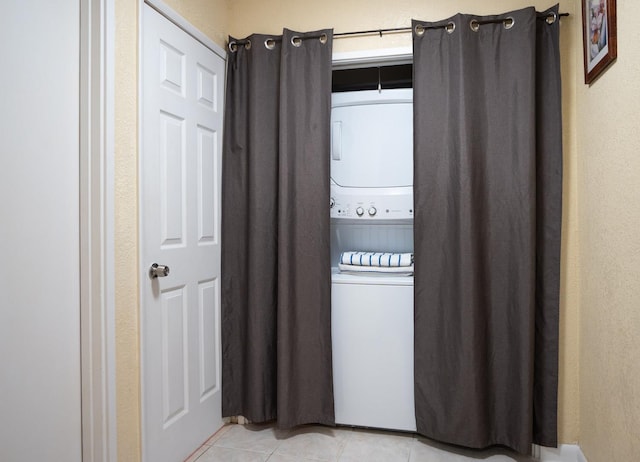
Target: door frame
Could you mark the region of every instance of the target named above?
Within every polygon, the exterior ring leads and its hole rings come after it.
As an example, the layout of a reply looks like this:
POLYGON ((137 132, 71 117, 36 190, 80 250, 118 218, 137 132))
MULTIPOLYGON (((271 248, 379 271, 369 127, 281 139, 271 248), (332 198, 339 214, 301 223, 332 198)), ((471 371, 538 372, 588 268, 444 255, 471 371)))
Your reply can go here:
MULTIPOLYGON (((143 114, 144 104, 143 100, 144 70, 144 52, 143 48, 144 26, 144 5, 147 5, 220 57, 224 61, 226 67, 227 60, 226 51, 214 42, 187 20, 162 0, 138 0, 138 93, 139 97, 138 106, 138 216, 139 223, 138 230, 138 259, 143 265, 144 260, 142 255, 143 249, 141 243, 143 238, 144 226, 143 227, 144 204, 142 200, 142 154, 144 147, 144 135, 143 114)), ((146 419, 146 413, 145 380, 143 372, 145 367, 144 345, 145 341, 144 332, 142 328, 144 313, 143 307, 145 302, 144 286, 140 283, 138 288, 140 313, 139 345, 140 351, 140 363, 139 372, 141 392, 140 396, 141 410, 141 440, 142 462, 146 461, 146 451, 147 445, 145 428, 147 424, 146 419)), ((226 86, 226 77, 222 83, 226 86)))
POLYGON ((80 141, 80 213, 79 220, 80 244, 80 320, 82 455, 83 462, 117 462, 115 369, 114 204, 114 88, 115 5, 111 0, 80 0, 80 141))

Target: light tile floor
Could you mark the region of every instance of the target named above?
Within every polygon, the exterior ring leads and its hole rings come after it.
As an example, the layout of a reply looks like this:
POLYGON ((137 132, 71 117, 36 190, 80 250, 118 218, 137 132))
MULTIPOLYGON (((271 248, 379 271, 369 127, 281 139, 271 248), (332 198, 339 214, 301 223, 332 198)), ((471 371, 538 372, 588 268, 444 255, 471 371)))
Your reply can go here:
POLYGON ((225 426, 192 455, 186 462, 326 462, 481 462, 533 462, 534 458, 518 455, 506 449, 499 448, 480 451, 469 450, 437 443, 412 434, 372 430, 354 429, 347 427, 306 426, 287 431, 277 430, 273 425, 239 425, 231 424, 225 426))

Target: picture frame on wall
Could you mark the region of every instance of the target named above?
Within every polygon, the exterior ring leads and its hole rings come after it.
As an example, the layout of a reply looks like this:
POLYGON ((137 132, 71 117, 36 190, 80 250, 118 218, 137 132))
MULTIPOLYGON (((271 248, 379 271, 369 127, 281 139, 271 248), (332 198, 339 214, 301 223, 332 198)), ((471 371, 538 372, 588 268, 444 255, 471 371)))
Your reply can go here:
POLYGON ((582 0, 583 25, 584 72, 586 84, 590 84, 617 58, 616 0, 582 0))

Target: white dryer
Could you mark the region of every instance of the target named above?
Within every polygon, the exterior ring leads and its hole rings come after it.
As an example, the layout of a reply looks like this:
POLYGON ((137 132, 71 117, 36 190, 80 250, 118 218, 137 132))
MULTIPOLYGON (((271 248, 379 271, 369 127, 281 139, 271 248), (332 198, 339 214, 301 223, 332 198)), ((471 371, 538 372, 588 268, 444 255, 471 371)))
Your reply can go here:
POLYGON ((375 222, 387 222, 393 220, 413 220, 413 95, 411 89, 393 89, 391 90, 336 93, 332 94, 331 132, 331 217, 340 219, 371 220, 375 222))
POLYGON ((336 424, 410 431, 416 431, 414 404, 413 355, 413 277, 373 273, 343 274, 337 269, 340 253, 348 251, 413 252, 413 196, 412 192, 413 164, 412 89, 391 90, 333 93, 332 104, 331 203, 332 290, 332 328, 334 391, 336 424))

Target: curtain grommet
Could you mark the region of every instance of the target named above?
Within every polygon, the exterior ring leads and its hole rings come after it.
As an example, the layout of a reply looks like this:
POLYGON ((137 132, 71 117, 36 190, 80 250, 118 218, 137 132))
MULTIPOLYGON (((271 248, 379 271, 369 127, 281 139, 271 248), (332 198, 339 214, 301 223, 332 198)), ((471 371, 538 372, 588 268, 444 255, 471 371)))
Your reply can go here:
POLYGON ((414 29, 415 34, 420 37, 424 35, 425 31, 425 27, 423 25, 419 24, 417 24, 414 29))
POLYGON ((472 19, 469 24, 470 28, 473 32, 478 32, 480 27, 480 23, 475 19, 472 19))
POLYGON ((555 23, 558 17, 557 13, 553 11, 548 14, 545 20, 547 24, 551 25, 555 23))
POLYGON ((302 38, 298 36, 293 36, 291 39, 291 44, 295 47, 300 47, 302 43, 302 38))
POLYGON ((328 40, 328 35, 325 33, 324 33, 319 36, 319 40, 321 44, 326 44, 328 40))
POLYGON ((511 29, 514 26, 515 22, 514 18, 512 17, 507 17, 507 18, 503 20, 503 27, 507 30, 511 29))
POLYGON ((452 34, 455 30, 456 26, 454 22, 448 22, 444 27, 445 31, 449 34, 452 34))
POLYGON ((235 53, 236 52, 238 47, 237 48, 237 43, 234 41, 228 43, 228 48, 231 53, 235 53))
POLYGON ((274 49, 276 44, 276 40, 272 38, 269 38, 264 41, 265 48, 269 49, 267 50, 272 50, 274 49))
POLYGON ((245 44, 244 45, 244 46, 246 50, 250 50, 252 45, 252 44, 250 40, 247 40, 245 44))

